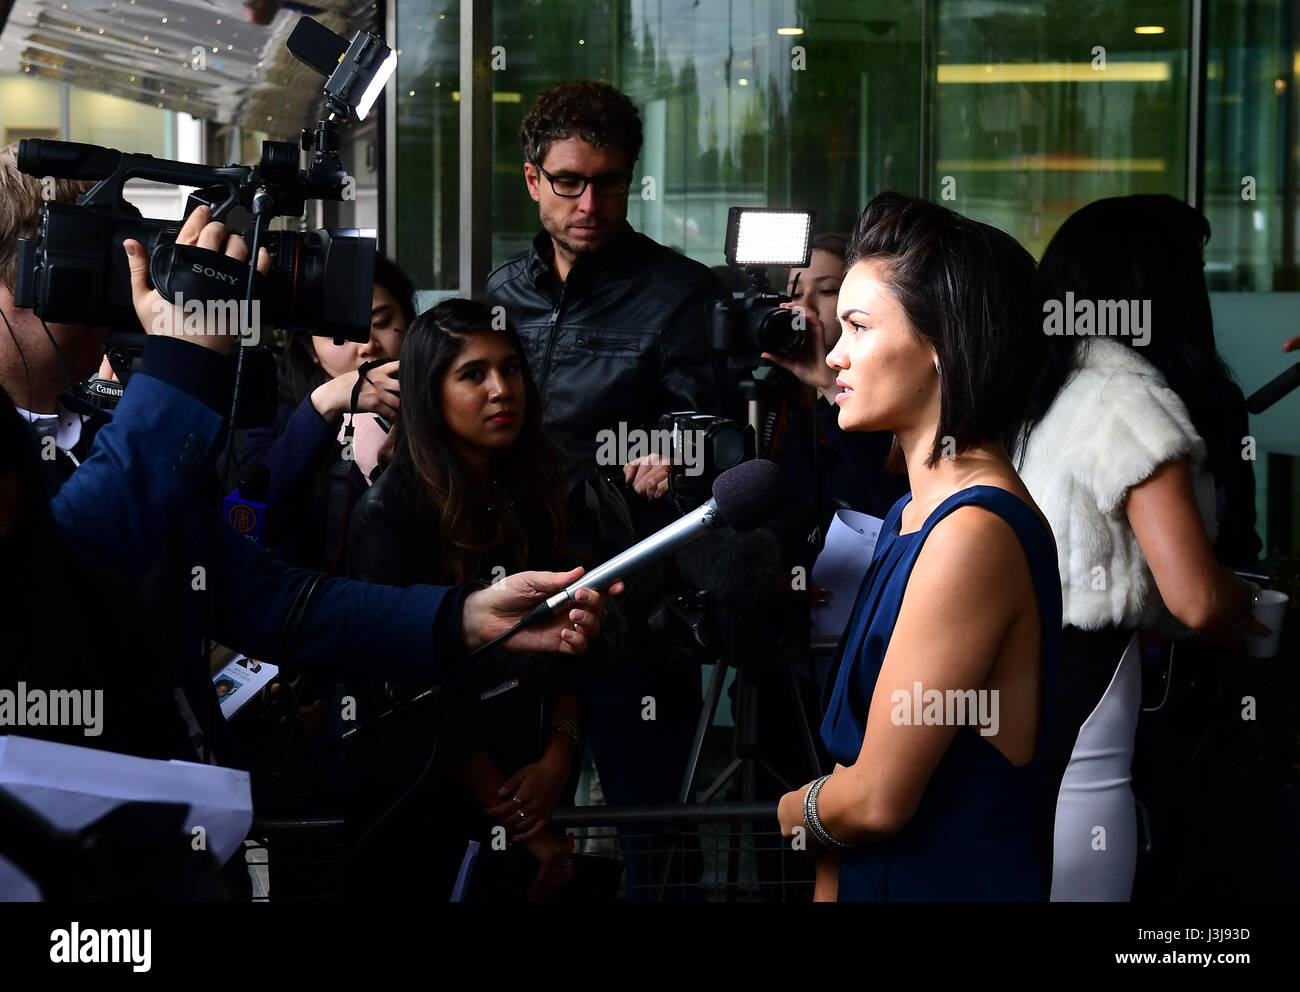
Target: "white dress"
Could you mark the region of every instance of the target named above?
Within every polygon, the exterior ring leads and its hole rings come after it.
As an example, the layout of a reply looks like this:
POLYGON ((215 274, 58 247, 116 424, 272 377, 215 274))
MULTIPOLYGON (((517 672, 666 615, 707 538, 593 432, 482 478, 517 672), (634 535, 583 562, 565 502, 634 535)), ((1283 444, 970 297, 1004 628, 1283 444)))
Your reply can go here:
POLYGON ((1217 536, 1213 480, 1205 469, 1206 446, 1194 429, 1184 404, 1155 368, 1126 343, 1096 337, 1081 345, 1081 369, 1069 380, 1026 444, 1019 475, 1050 523, 1056 540, 1063 598, 1063 626, 1094 632, 1108 628, 1132 631, 1120 656, 1082 660, 1112 673, 1099 700, 1079 727, 1058 726, 1054 734, 1076 734, 1056 797, 1051 898, 1055 901, 1127 901, 1131 896, 1137 849, 1136 809, 1131 788, 1131 765, 1141 694, 1140 628, 1167 624, 1169 617, 1124 511, 1129 489, 1149 478, 1161 464, 1181 456, 1189 459, 1197 502, 1211 542, 1217 536))

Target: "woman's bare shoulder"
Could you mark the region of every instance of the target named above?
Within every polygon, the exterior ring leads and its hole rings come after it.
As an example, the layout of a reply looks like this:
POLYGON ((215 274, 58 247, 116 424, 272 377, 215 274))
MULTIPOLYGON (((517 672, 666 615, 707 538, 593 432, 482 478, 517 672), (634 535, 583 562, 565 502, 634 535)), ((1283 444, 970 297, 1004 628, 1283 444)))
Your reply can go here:
MULTIPOLYGON (((1019 535, 1011 523, 994 510, 978 504, 967 504, 955 508, 935 524, 917 560, 917 568, 946 572, 981 590, 981 594, 994 592, 1015 574, 1029 575, 1027 556, 1019 535)), ((1050 535, 1050 526, 1023 488, 1017 492, 1006 486, 999 486, 1019 498, 1040 518, 1050 535)))

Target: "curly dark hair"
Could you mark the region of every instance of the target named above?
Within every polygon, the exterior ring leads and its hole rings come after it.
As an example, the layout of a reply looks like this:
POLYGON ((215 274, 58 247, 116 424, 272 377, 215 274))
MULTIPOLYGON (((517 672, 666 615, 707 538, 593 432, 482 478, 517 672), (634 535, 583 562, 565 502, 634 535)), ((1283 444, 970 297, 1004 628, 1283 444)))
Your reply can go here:
POLYGON ((539 95, 537 102, 522 121, 519 134, 524 160, 540 166, 549 151, 552 142, 564 140, 575 135, 597 148, 620 147, 627 152, 629 170, 636 163, 643 141, 643 129, 637 108, 627 96, 608 83, 588 80, 561 83, 539 95))

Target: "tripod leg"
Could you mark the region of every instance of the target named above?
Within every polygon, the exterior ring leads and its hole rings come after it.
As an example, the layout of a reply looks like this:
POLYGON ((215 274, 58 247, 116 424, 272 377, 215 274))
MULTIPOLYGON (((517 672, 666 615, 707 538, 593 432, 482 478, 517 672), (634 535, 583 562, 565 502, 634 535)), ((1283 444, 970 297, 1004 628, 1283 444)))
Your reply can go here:
MULTIPOLYGON (((695 731, 679 795, 679 803, 688 803, 697 773, 705 736, 715 717, 728 665, 720 657, 714 667, 695 731)), ((658 901, 662 902, 671 873, 673 862, 677 854, 677 839, 668 844, 658 890, 658 901)), ((700 801, 707 802, 715 790, 711 790, 700 801)))
POLYGON ((785 776, 770 763, 763 759, 755 759, 760 767, 765 770, 772 779, 775 782, 786 792, 792 791, 795 787, 785 776))
POLYGON ((726 676, 727 664, 722 658, 715 664, 695 732, 679 796, 679 803, 687 803, 698 771, 698 766, 705 736, 715 717, 720 698, 721 689, 726 676))
POLYGON ((820 761, 812 731, 805 712, 793 667, 786 669, 786 673, 792 701, 796 714, 796 720, 807 755, 813 778, 820 776, 820 761))
POLYGON ((736 716, 737 732, 741 756, 744 762, 742 774, 742 798, 746 803, 755 801, 757 781, 756 773, 757 755, 757 718, 758 690, 750 674, 742 668, 738 674, 737 699, 740 703, 736 716))

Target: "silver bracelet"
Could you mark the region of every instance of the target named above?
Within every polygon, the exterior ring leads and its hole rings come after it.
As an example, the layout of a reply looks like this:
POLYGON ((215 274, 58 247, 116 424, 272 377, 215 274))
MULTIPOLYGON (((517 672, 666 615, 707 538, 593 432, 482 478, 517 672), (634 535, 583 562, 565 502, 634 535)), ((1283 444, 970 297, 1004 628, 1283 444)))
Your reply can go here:
POLYGON ((806 792, 804 800, 804 819, 809 831, 813 837, 822 847, 833 850, 847 850, 852 846, 839 841, 832 837, 820 820, 817 808, 818 797, 821 789, 831 775, 825 775, 814 782, 806 792))

